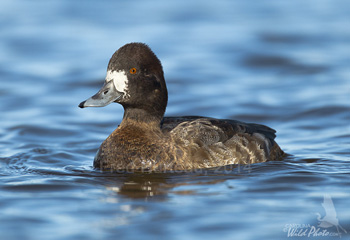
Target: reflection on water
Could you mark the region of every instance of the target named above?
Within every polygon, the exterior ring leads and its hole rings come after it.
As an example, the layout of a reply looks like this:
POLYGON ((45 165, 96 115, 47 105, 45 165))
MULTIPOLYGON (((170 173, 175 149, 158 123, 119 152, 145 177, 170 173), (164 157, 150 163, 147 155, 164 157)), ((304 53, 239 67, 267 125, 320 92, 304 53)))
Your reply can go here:
MULTIPOLYGON (((216 239, 287 239, 289 229, 293 230, 304 224, 307 231, 319 225, 316 213, 326 217, 322 204, 326 195, 331 197, 339 224, 349 233, 350 220, 348 206, 350 143, 350 91, 349 52, 350 46, 349 3, 345 0, 290 1, 261 1, 252 3, 248 1, 178 1, 174 3, 155 1, 118 2, 114 1, 85 2, 61 0, 57 2, 12 0, 3 2, 0 11, 0 102, 0 210, 0 239, 140 239, 216 239), (115 50, 126 43, 135 41, 147 42, 162 61, 169 93, 168 116, 201 115, 265 124, 277 130, 277 141, 289 155, 284 161, 261 163, 248 166, 232 166, 188 172, 160 173, 103 173, 92 169, 93 158, 99 145, 119 124, 123 115, 123 108, 114 103, 105 108, 79 110, 78 103, 102 85, 108 61, 115 50)), ((334 226, 319 231, 337 232, 334 226)))
POLYGON ((116 192, 116 193, 129 198, 154 199, 159 200, 165 198, 170 194, 188 195, 201 194, 198 190, 190 190, 191 186, 208 185, 213 185, 224 182, 228 179, 232 178, 235 176, 234 172, 240 172, 240 169, 246 168, 246 166, 239 166, 234 165, 230 166, 227 166, 213 170, 209 169, 199 169, 192 172, 164 173, 128 173, 121 183, 120 178, 114 179, 115 184, 109 183, 106 189, 116 192), (173 190, 176 188, 186 188, 188 185, 189 190, 173 190))

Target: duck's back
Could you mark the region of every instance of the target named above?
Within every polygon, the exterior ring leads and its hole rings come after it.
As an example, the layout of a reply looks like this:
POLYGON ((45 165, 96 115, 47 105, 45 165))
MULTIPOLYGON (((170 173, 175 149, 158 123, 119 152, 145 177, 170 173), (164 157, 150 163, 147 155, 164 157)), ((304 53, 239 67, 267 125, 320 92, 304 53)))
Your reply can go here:
POLYGON ((194 116, 188 116, 184 117, 164 117, 162 124, 162 130, 165 134, 169 134, 173 140, 177 145, 189 150, 189 155, 194 168, 221 166, 231 164, 246 164, 280 159, 284 153, 274 140, 276 136, 275 130, 263 125, 248 123, 227 119, 218 119, 194 116))

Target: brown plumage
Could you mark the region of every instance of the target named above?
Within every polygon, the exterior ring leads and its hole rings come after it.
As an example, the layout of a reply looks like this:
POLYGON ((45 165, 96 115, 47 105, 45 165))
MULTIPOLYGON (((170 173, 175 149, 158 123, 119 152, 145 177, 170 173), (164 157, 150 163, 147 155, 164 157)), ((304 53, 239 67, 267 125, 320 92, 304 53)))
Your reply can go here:
POLYGON ((139 43, 131 43, 122 47, 112 56, 107 70, 111 76, 117 76, 111 80, 107 75, 105 84, 99 92, 91 98, 81 103, 79 107, 98 106, 104 106, 113 101, 120 103, 124 108, 124 116, 120 125, 101 145, 95 158, 94 167, 104 170, 147 170, 154 171, 185 170, 217 167, 232 164, 248 164, 273 160, 281 159, 284 153, 274 140, 275 136, 275 130, 263 125, 247 123, 226 119, 218 119, 194 116, 178 117, 163 117, 167 102, 167 91, 162 68, 160 62, 147 45, 139 43))

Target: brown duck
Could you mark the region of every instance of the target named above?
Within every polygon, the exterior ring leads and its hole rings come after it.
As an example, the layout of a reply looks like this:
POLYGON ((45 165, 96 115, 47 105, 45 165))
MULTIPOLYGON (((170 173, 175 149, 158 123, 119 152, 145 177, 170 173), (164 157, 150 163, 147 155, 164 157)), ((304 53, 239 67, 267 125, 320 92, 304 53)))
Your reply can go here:
POLYGON ((120 170, 138 171, 142 170, 153 171, 163 171, 186 170, 217 167, 232 164, 247 164, 279 159, 285 154, 274 140, 276 131, 264 125, 246 123, 234 120, 193 116, 179 117, 164 117, 167 104, 168 95, 161 62, 148 46, 142 43, 131 43, 125 45, 115 52, 109 62, 105 83, 98 93, 80 104, 79 107, 103 107, 112 102, 116 102, 122 105, 124 109, 124 114, 122 122, 102 144, 97 152, 94 162, 94 167, 103 170, 113 171, 120 170))

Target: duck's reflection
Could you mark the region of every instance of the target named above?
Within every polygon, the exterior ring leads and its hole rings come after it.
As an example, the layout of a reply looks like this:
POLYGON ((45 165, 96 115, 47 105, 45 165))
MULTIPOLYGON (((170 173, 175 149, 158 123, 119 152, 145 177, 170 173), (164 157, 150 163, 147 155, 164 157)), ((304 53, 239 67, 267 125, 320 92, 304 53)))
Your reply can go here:
MULTIPOLYGON (((211 170, 182 173, 130 173, 124 174, 114 177, 112 183, 110 180, 107 189, 125 197, 137 199, 147 199, 166 200, 171 194, 182 195, 188 195, 209 194, 202 192, 204 185, 211 185, 220 183, 233 178, 242 177, 242 170, 237 165, 233 165, 228 168, 211 170)), ((216 194, 212 192, 211 194, 216 194)))
POLYGON ((167 176, 150 174, 144 174, 137 173, 133 174, 127 174, 121 183, 120 178, 116 179, 116 183, 117 187, 113 186, 107 187, 108 189, 113 191, 121 195, 131 198, 143 198, 147 199, 148 198, 155 197, 159 198, 166 197, 167 193, 167 176))

